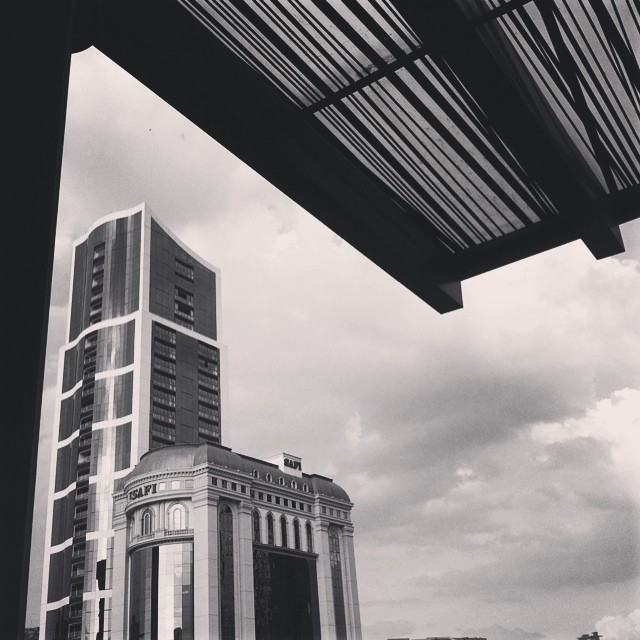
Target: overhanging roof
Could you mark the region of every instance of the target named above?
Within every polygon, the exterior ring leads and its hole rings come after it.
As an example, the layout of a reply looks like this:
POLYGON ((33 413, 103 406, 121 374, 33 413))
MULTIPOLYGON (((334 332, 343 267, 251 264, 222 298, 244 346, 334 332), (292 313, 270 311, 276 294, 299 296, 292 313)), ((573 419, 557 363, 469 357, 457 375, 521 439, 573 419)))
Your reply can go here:
POLYGON ((582 239, 597 259, 624 251, 618 225, 640 216, 640 15, 632 0, 510 0, 340 0, 104 0, 95 6, 90 42, 408 288, 442 313, 462 306, 460 280, 576 239, 582 239))

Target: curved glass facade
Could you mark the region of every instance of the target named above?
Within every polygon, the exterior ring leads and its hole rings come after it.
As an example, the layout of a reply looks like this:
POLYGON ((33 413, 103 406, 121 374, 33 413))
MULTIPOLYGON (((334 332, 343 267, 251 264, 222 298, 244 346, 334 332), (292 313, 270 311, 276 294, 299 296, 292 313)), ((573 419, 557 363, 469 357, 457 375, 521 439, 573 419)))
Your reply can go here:
POLYGON ((131 216, 110 220, 94 229, 85 241, 76 246, 74 264, 69 340, 74 340, 83 329, 102 320, 124 316, 138 309, 140 272, 141 224, 141 214, 137 213, 131 216))
POLYGON ((193 542, 182 542, 148 547, 135 551, 131 557, 129 631, 129 640, 194 640, 193 591, 193 542))

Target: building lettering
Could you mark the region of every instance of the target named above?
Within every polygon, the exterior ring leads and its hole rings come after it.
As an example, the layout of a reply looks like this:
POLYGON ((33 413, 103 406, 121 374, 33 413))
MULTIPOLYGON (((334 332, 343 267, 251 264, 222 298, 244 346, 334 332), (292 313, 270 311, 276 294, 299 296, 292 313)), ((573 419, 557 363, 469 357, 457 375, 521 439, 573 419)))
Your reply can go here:
POLYGON ((129 501, 135 500, 148 495, 157 493, 157 484, 153 483, 145 486, 134 489, 129 492, 129 501))

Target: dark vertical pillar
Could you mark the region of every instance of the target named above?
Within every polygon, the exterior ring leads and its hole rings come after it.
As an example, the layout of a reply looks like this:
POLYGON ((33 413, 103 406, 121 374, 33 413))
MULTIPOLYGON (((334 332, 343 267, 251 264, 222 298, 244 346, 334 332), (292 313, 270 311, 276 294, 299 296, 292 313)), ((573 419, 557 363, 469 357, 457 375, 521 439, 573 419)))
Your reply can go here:
POLYGON ((2 454, 3 519, 1 548, 2 586, 0 597, 4 612, 2 626, 7 638, 24 638, 24 633, 37 451, 56 219, 57 213, 72 38, 73 0, 36 0, 14 8, 19 15, 8 18, 11 57, 3 87, 8 114, 4 118, 3 154, 5 171, 2 225, 3 293, 3 391, 6 395, 3 405, 10 410, 4 416, 0 450, 2 454))

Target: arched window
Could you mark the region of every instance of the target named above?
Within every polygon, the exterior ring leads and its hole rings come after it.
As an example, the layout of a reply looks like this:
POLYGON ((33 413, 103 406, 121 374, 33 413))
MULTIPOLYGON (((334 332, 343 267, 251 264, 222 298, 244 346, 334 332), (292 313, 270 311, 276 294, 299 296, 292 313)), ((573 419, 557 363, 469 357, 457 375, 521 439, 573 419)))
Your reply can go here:
POLYGON ((296 518, 293 523, 294 533, 294 547, 297 551, 301 549, 300 534, 300 527, 299 522, 296 518))
POLYGON ((141 523, 141 535, 145 536, 146 535, 150 535, 153 529, 153 515, 152 511, 148 509, 143 513, 141 523))
POLYGON ((287 521, 284 515, 280 517, 281 539, 281 547, 288 547, 287 534, 287 521))
POLYGON ((255 478, 259 478, 259 471, 256 469, 255 468, 252 472, 253 477, 255 478))
POLYGON ((184 529, 187 527, 185 509, 183 505, 179 504, 174 504, 169 508, 167 526, 166 528, 174 531, 184 529))
POLYGON ((311 522, 307 521, 305 529, 306 529, 307 550, 310 554, 314 552, 313 545, 313 535, 311 522))
POLYGON ((219 574, 220 596, 220 639, 225 640, 233 640, 235 636, 235 614, 234 591, 234 569, 233 564, 234 560, 233 547, 233 515, 230 508, 227 504, 222 504, 219 509, 219 574))
POLYGON ((337 640, 346 640, 346 623, 342 577, 340 542, 339 530, 335 525, 331 525, 328 531, 332 586, 337 640))
POLYGON ((268 545, 274 545, 274 521, 273 517, 270 512, 267 516, 267 523, 268 545))
POLYGON ((266 476, 266 480, 270 482, 272 481, 272 475, 269 473, 267 473, 266 476))
POLYGON ((293 489, 297 489, 298 487, 297 481, 293 480, 291 482, 291 486, 293 489))
POLYGON ((278 481, 280 485, 285 485, 285 479, 283 477, 279 477, 278 481))
POLYGON ((257 543, 261 543, 260 520, 260 515, 258 510, 254 510, 252 514, 253 536, 253 542, 257 543))
POLYGON ((305 492, 309 492, 309 487, 307 483, 304 483, 302 487, 303 491, 305 492))

